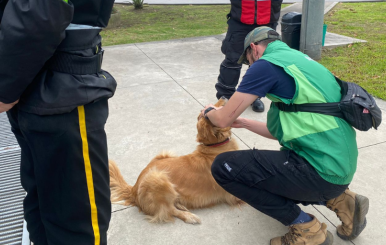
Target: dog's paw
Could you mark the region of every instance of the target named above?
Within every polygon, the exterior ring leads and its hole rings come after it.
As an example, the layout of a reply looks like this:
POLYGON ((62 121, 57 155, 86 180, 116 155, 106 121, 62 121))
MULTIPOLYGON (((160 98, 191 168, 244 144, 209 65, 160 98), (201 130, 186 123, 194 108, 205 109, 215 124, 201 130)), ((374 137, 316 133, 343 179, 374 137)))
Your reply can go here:
POLYGON ((185 216, 184 222, 185 221, 186 223, 193 224, 201 224, 201 222, 200 218, 196 215, 192 213, 188 212, 185 212, 184 216, 185 216))

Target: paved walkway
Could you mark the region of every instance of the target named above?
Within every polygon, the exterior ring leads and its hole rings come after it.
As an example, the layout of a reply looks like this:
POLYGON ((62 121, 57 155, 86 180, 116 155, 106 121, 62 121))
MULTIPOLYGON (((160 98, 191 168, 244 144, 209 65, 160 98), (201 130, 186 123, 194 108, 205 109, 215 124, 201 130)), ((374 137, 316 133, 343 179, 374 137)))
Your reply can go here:
MULTIPOLYGON (((181 155, 190 153, 196 148, 196 119, 203 106, 216 101, 214 85, 217 79, 219 66, 224 57, 220 50, 222 35, 106 47, 103 68, 111 72, 119 82, 116 94, 110 101, 110 116, 106 126, 108 139, 109 157, 117 162, 128 184, 134 184, 140 172, 156 154, 163 150, 169 150, 181 155)), ((188 225, 177 219, 175 223, 165 224, 152 224, 147 222, 143 214, 139 213, 136 207, 129 208, 114 204, 112 218, 108 235, 109 245, 129 245, 133 244, 146 245, 184 244, 193 245, 264 245, 269 243, 270 238, 287 233, 287 227, 246 205, 241 209, 232 209, 225 205, 220 205, 212 208, 192 211, 202 219, 202 225, 188 225)), ((386 215, 384 204, 386 200, 386 189, 384 159, 386 144, 386 128, 383 122, 378 131, 358 132, 357 137, 359 152, 358 171, 350 188, 369 197, 371 206, 368 216, 368 226, 361 236, 352 242, 343 241, 335 235, 335 228, 340 222, 333 212, 324 207, 316 206, 303 207, 305 211, 314 214, 319 219, 327 224, 329 230, 333 232, 336 245, 355 245, 386 244, 383 225, 386 215)), ((253 148, 278 150, 280 145, 275 141, 269 140, 242 129, 233 129, 234 139, 238 141, 241 149, 249 149, 253 148)), ((262 121, 266 121, 266 113, 255 113, 249 108, 242 116, 262 121)), ((386 101, 377 100, 384 113, 386 113, 386 101)), ((265 105, 269 106, 269 101, 264 98, 265 105)))

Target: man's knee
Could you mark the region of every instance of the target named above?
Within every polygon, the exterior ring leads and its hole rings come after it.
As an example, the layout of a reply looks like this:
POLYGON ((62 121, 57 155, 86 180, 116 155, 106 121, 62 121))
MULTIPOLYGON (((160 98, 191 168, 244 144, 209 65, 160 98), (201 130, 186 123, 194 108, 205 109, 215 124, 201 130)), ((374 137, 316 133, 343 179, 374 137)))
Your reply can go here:
POLYGON ((217 156, 214 161, 211 168, 212 174, 212 175, 218 184, 221 185, 227 183, 231 180, 232 177, 231 177, 229 169, 230 167, 231 166, 227 165, 226 160, 229 156, 229 152, 225 152, 227 153, 222 153, 217 156))
POLYGON ((238 64, 238 62, 240 55, 237 55, 232 57, 231 55, 227 55, 223 61, 222 60, 221 66, 226 68, 228 69, 241 70, 242 66, 242 64, 238 64))
POLYGON ((219 163, 220 161, 218 160, 219 154, 214 160, 211 167, 211 171, 212 175, 216 181, 217 181, 217 180, 219 177, 220 172, 219 169, 219 163))

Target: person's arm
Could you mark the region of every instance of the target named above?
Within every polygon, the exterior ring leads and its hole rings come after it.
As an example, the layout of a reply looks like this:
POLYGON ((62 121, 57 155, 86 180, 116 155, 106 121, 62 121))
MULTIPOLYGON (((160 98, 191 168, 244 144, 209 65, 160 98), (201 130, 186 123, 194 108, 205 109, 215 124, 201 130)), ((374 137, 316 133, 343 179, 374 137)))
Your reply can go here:
POLYGON ((65 37, 65 29, 70 23, 73 17, 73 6, 61 0, 9 0, 6 5, 0 23, 0 100, 2 108, 10 106, 18 100, 23 92, 43 67, 45 63, 53 54, 58 46, 65 37))
POLYGON ((12 103, 7 104, 0 102, 0 113, 5 112, 11 109, 14 105, 18 103, 18 100, 12 103))
POLYGON ((269 131, 265 122, 262 122, 249 119, 240 117, 238 118, 237 118, 231 126, 231 127, 236 128, 244 128, 249 130, 264 137, 271 139, 276 139, 269 131))
MULTIPOLYGON (((275 139, 268 130, 266 123, 261 122, 249 119, 239 117, 252 102, 255 101, 258 96, 250 94, 238 92, 235 92, 228 102, 224 106, 219 108, 215 108, 215 110, 210 110, 206 115, 208 118, 214 125, 222 128, 230 126, 236 128, 244 128, 249 130, 266 138, 275 139)), ((208 104, 202 111, 203 116, 206 109, 213 106, 208 104)))
MULTIPOLYGON (((213 110, 209 111, 206 115, 211 122, 216 126, 223 128, 231 126, 236 119, 244 112, 246 108, 252 104, 258 96, 250 94, 238 92, 235 92, 226 104, 221 109, 213 110)), ((203 111, 210 106, 208 106, 202 111, 203 111)))

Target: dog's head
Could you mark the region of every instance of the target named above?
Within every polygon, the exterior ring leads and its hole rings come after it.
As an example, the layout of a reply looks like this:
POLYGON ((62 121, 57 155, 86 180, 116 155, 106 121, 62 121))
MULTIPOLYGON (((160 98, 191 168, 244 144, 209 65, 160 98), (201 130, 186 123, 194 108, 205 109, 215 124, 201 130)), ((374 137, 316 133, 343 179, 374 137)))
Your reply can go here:
MULTIPOLYGON (((200 114, 198 117, 197 129, 198 133, 197 134, 197 142, 202 143, 205 145, 209 145, 214 144, 225 141, 228 137, 229 139, 231 135, 231 127, 224 128, 220 128, 213 125, 209 120, 202 117, 200 112, 200 114)), ((216 107, 220 107, 225 105, 227 101, 227 99, 225 98, 221 98, 215 105, 216 107)))

